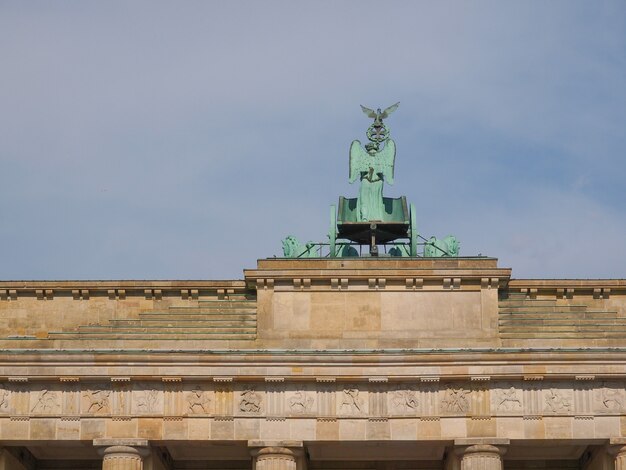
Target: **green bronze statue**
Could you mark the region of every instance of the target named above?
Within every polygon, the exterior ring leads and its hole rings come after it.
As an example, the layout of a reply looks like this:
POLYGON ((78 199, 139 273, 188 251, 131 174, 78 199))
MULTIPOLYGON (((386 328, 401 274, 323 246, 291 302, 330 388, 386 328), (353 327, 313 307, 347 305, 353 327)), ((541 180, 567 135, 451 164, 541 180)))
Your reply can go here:
POLYGON ((294 235, 289 235, 282 241, 283 249, 283 253, 286 258, 313 258, 319 256, 318 250, 315 243, 311 242, 307 242, 306 244, 301 244, 294 235))
POLYGON ((364 113, 369 117, 374 118, 374 123, 367 129, 367 136, 370 141, 364 148, 359 140, 354 140, 350 146, 349 182, 354 183, 358 178, 361 182, 357 204, 357 214, 359 221, 383 221, 384 206, 383 199, 383 187, 385 182, 394 185, 394 169, 396 149, 394 141, 389 138, 389 131, 382 120, 398 108, 399 102, 383 110, 378 109, 377 111, 361 106, 364 113))
POLYGON ((438 239, 433 236, 424 244, 424 257, 459 257, 459 252, 460 244, 455 236, 450 235, 442 239, 438 239))
POLYGON ((349 183, 360 181, 358 197, 351 198, 340 196, 338 204, 330 206, 330 221, 327 242, 313 243, 313 242, 301 243, 293 236, 289 236, 283 240, 283 253, 286 258, 314 258, 318 257, 343 258, 366 256, 361 248, 368 245, 370 257, 385 256, 408 258, 418 257, 418 238, 425 240, 423 257, 457 257, 459 253, 459 243, 453 235, 440 240, 434 237, 427 240, 418 233, 416 209, 414 205, 408 203, 405 196, 395 197, 383 196, 384 183, 394 184, 396 144, 390 137, 390 132, 385 124, 384 120, 399 107, 399 102, 382 110, 375 110, 361 106, 362 111, 373 120, 366 132, 368 142, 363 146, 359 140, 355 140, 351 143, 349 157, 349 183), (379 254, 379 246, 384 247, 384 253, 379 254))

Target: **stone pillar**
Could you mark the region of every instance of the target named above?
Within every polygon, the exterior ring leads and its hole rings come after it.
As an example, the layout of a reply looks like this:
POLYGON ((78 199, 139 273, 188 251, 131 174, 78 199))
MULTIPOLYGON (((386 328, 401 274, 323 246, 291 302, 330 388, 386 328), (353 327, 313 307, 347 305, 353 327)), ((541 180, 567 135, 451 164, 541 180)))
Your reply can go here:
POLYGON ((99 451, 103 458, 102 470, 143 470, 143 460, 149 454, 148 443, 146 439, 95 439, 94 445, 100 447, 99 451))
POLYGON ((626 470, 626 438, 611 438, 608 448, 609 453, 614 457, 615 470, 626 470))
POLYGON ((296 470, 296 465, 297 457, 293 450, 283 447, 265 447, 260 449, 256 449, 251 452, 254 460, 254 470, 296 470))
POLYGON ((626 446, 620 446, 618 450, 617 448, 615 454, 615 469, 618 470, 626 470, 626 446))
POLYGON ((253 460, 253 470, 305 470, 302 446, 302 442, 294 441, 249 441, 249 446, 252 447, 251 453, 253 460))
POLYGON ((509 439, 501 439, 469 438, 467 439, 458 439, 454 442, 457 447, 457 452, 461 457, 461 470, 503 470, 502 456, 506 453, 506 447, 509 443, 509 439))

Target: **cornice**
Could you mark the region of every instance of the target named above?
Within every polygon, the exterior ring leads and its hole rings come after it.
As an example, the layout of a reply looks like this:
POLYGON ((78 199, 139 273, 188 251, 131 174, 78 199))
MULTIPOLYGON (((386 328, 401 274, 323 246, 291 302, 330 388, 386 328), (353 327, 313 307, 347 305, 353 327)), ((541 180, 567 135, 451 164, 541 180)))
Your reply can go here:
POLYGON ((92 362, 106 362, 121 359, 135 363, 168 362, 233 362, 238 363, 252 361, 256 364, 282 362, 296 362, 375 363, 400 363, 404 364, 421 363, 448 363, 453 362, 458 364, 495 363, 537 363, 613 361, 626 361, 626 347, 614 348, 450 348, 424 349, 326 349, 322 350, 306 349, 178 349, 172 350, 162 349, 0 349, 0 363, 17 361, 21 363, 46 361, 50 362, 84 360, 92 362))
POLYGON ((525 293, 531 297, 538 295, 556 296, 558 298, 570 298, 574 295, 587 295, 596 298, 609 298, 610 295, 622 295, 626 294, 626 279, 511 279, 507 282, 509 291, 516 292, 525 293))
POLYGON ((62 297, 71 296, 75 298, 86 299, 90 297, 108 297, 112 299, 121 299, 132 296, 149 298, 172 297, 192 298, 205 295, 213 296, 223 294, 245 293, 247 284, 242 280, 15 280, 11 281, 0 281, 0 300, 15 299, 23 297, 35 297, 39 299, 52 299, 56 296, 62 297))
POLYGON ((140 381, 156 377, 165 381, 206 379, 227 377, 231 380, 251 380, 270 381, 274 378, 291 381, 331 380, 344 381, 470 380, 476 383, 491 380, 522 380, 527 381, 548 380, 581 381, 623 380, 626 376, 626 349, 548 350, 526 351, 506 348, 496 350, 418 351, 397 350, 377 351, 334 350, 324 351, 297 350, 249 351, 244 350, 200 351, 196 350, 180 351, 52 350, 0 350, 0 381, 60 380, 95 380, 105 377, 123 378, 127 381, 140 381))

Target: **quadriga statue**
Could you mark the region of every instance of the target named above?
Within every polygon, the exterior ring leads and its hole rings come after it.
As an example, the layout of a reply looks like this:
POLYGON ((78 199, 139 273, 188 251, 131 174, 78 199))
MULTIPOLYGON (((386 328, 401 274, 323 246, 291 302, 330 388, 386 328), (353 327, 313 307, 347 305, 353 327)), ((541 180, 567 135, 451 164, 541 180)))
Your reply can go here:
POLYGON ((459 243, 455 236, 450 235, 442 239, 438 239, 433 236, 425 243, 424 250, 424 257, 458 257, 460 244, 459 243))

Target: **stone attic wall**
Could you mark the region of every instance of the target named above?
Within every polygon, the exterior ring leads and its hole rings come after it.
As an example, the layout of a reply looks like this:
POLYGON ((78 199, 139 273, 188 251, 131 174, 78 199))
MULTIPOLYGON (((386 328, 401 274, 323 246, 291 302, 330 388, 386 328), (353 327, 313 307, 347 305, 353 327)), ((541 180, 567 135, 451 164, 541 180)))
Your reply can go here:
POLYGON ((626 280, 531 280, 513 279, 508 283, 508 288, 500 293, 499 308, 499 333, 504 347, 559 347, 566 348, 589 347, 626 347, 626 280))
POLYGON ((0 345, 4 348, 35 348, 84 347, 88 348, 133 347, 158 348, 162 341, 184 341, 188 348, 193 342, 193 338, 210 339, 217 337, 226 342, 235 338, 254 339, 256 327, 254 293, 247 290, 244 281, 178 281, 172 282, 152 281, 67 281, 19 282, 0 282, 0 345))
POLYGON ((510 280, 511 269, 498 268, 495 258, 392 260, 388 259, 350 260, 260 260, 257 269, 245 271, 245 281, 0 281, 0 347, 4 348, 139 349, 179 348, 184 349, 336 349, 554 347, 622 347, 626 345, 626 280, 510 280))

